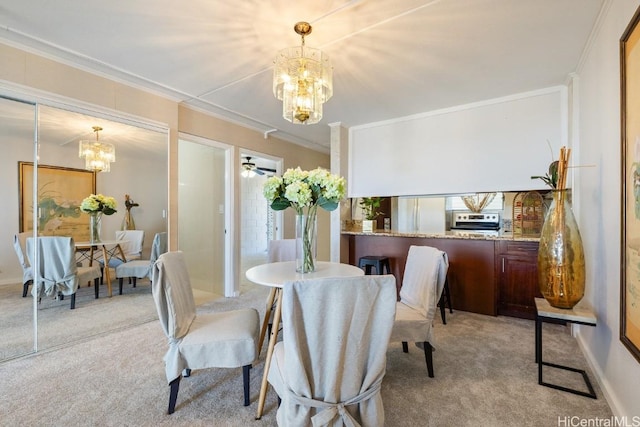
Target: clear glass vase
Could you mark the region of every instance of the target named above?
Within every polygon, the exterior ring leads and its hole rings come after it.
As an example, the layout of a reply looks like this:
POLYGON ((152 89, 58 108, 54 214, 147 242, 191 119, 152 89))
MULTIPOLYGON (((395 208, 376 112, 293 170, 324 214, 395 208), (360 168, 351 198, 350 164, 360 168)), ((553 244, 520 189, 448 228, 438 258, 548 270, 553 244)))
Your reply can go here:
POLYGON ((101 230, 102 212, 95 212, 90 214, 90 225, 89 229, 90 235, 90 243, 97 243, 101 242, 100 236, 101 230))
POLYGON ((308 214, 300 214, 296 215, 296 271, 300 273, 307 273, 315 271, 315 266, 317 251, 317 213, 315 207, 310 207, 308 214))
POLYGON ((567 190, 555 190, 553 196, 553 200, 545 218, 541 233, 538 256, 538 280, 541 293, 551 306, 559 308, 571 309, 583 298, 585 287, 585 262, 583 246, 578 226, 569 203, 567 190))

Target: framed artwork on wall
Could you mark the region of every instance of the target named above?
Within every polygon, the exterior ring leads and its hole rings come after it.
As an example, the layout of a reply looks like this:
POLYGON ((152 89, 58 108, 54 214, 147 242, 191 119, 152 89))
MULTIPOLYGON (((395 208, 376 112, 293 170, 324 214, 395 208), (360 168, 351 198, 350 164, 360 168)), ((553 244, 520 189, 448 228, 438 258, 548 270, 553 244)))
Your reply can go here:
MULTIPOLYGON (((37 188, 38 200, 38 231, 40 235, 55 236, 71 236, 76 241, 89 241, 89 216, 81 212, 80 205, 83 199, 96 191, 96 173, 87 170, 45 165, 38 165, 38 184, 37 188)), ((19 232, 33 231, 33 209, 34 205, 33 184, 33 178, 34 166, 32 162, 18 162, 19 182, 19 232)))
POLYGON ((621 272, 620 339, 640 363, 640 9, 639 7, 620 40, 621 76, 621 163, 622 178, 621 215, 621 272))

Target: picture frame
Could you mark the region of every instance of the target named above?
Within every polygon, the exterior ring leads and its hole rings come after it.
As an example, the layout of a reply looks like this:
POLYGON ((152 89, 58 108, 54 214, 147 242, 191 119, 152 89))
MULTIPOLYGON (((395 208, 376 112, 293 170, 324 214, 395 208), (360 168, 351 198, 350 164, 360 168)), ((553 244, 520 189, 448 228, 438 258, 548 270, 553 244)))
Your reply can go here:
MULTIPOLYGON (((72 236, 76 242, 89 240, 89 215, 83 214, 80 209, 80 205, 83 199, 96 191, 96 173, 88 170, 46 165, 38 165, 38 227, 37 225, 39 235, 48 236, 72 236)), ((34 166, 33 162, 18 161, 19 180, 19 232, 33 231, 33 208, 34 204, 33 185, 34 166)))
POLYGON ((620 40, 621 100, 621 191, 621 279, 620 318, 620 340, 640 363, 640 8, 638 8, 620 40))

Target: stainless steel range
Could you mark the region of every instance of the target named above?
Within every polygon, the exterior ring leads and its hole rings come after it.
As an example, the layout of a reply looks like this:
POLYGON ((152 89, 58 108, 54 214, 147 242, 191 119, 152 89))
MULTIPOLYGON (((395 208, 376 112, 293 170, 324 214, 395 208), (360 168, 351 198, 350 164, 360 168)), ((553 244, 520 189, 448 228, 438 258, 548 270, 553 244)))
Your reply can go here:
POLYGON ((500 213, 498 212, 475 213, 471 212, 454 212, 452 220, 451 230, 457 234, 472 234, 493 235, 497 235, 501 227, 500 213))

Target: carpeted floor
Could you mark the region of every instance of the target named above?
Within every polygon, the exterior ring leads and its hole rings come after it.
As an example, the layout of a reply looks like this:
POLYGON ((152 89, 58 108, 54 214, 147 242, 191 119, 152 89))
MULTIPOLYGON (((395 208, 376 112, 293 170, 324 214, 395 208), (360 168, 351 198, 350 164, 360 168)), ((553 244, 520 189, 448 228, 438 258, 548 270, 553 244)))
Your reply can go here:
MULTIPOLYGON (((138 280, 136 288, 126 283, 123 287, 123 295, 118 295, 118 281, 113 282, 113 296, 109 299, 105 285, 101 286, 99 299, 95 299, 94 288, 85 286, 79 288, 76 297, 76 309, 70 310, 69 296, 61 301, 51 298, 43 298, 38 307, 38 350, 44 350, 66 345, 77 340, 84 340, 97 335, 148 322, 157 318, 157 314, 151 293, 151 286, 147 279, 138 280)), ((33 348, 33 299, 30 294, 26 298, 22 298, 22 285, 0 285, 0 361, 31 352, 33 348)))
MULTIPOLYGON (((195 371, 191 377, 181 382, 176 413, 166 416, 168 393, 162 358, 168 346, 159 324, 156 320, 129 329, 103 334, 70 346, 0 364, 0 392, 4 398, 0 425, 5 426, 155 426, 159 425, 200 426, 275 426, 276 398, 274 391, 269 391, 262 420, 254 421, 265 350, 252 371, 251 407, 242 407, 242 378, 240 369, 214 369, 195 371)), ((400 343, 391 343, 388 352, 387 370, 382 389, 387 426, 557 426, 559 418, 574 417, 581 419, 607 418, 612 415, 592 373, 589 373, 599 397, 595 400, 537 385, 537 366, 534 362, 534 326, 532 321, 502 317, 491 317, 456 311, 447 315, 448 325, 436 319, 437 348, 434 354, 435 378, 427 378, 423 352, 412 346, 408 354, 402 353, 400 343)), ((588 367, 575 341, 562 325, 544 325, 545 360, 583 368, 588 367)), ((268 288, 247 287, 239 298, 217 300, 199 307, 199 312, 255 306, 262 314, 268 288)), ((571 387, 583 387, 580 375, 554 372, 545 369, 545 380, 556 380, 571 387)))

